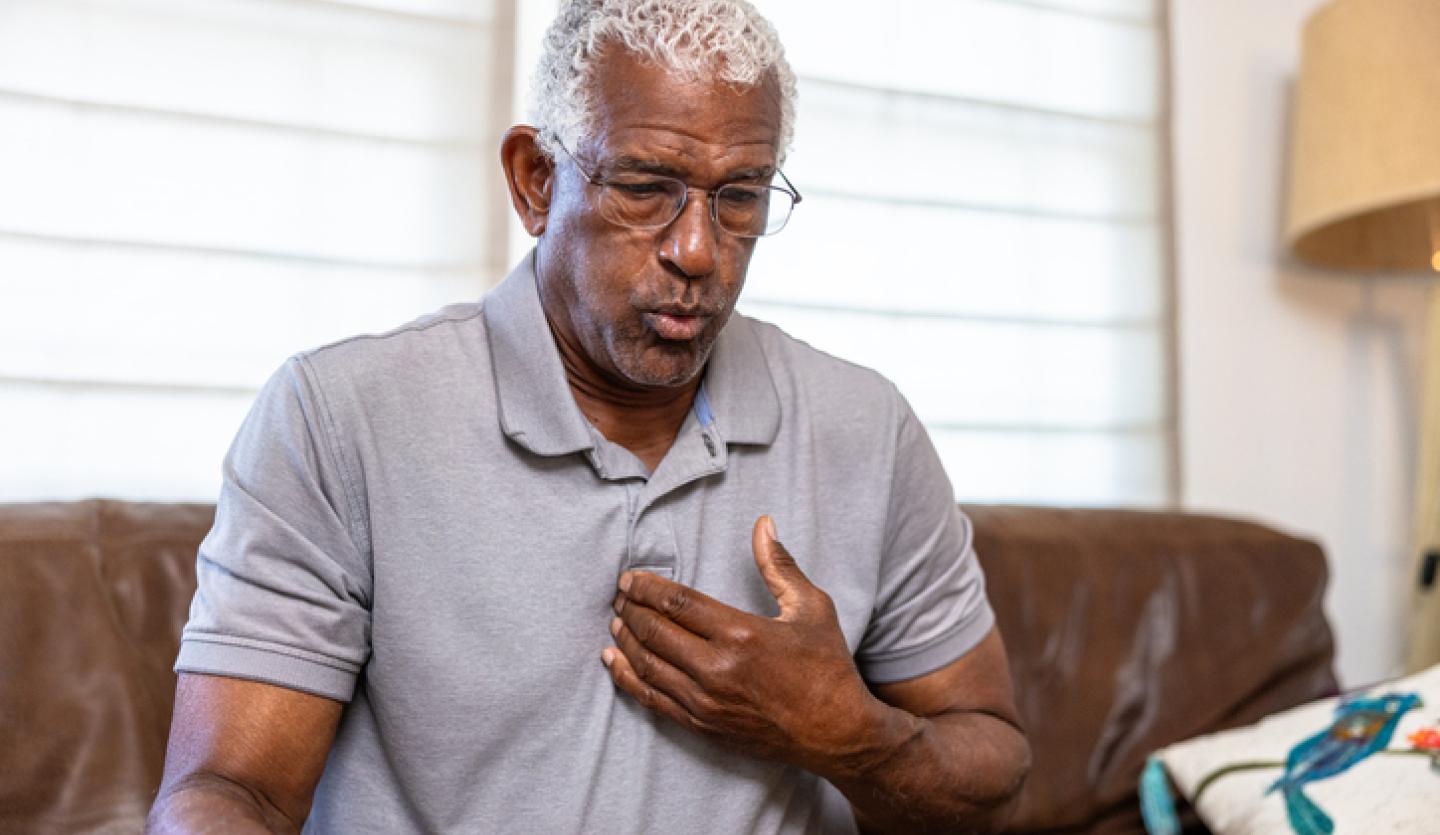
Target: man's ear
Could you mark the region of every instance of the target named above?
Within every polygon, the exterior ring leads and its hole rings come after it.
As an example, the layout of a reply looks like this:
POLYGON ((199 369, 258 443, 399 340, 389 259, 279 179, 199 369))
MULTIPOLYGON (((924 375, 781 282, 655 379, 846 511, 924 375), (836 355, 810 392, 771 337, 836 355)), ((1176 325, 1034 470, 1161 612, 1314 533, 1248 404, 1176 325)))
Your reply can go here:
POLYGON ((553 185, 554 167, 553 161, 540 147, 537 140, 538 132, 533 126, 515 125, 505 133, 501 145, 501 160, 513 205, 524 227, 531 236, 538 237, 545 231, 553 185))

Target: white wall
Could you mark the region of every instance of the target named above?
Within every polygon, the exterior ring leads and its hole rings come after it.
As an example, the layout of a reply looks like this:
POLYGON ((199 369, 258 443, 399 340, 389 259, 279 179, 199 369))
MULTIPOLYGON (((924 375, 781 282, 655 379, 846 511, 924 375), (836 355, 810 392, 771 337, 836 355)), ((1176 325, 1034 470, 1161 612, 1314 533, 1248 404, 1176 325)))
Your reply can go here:
POLYGON ((1302 23, 1321 0, 1172 0, 1180 333, 1182 495, 1188 508, 1254 517, 1319 541, 1331 559, 1330 616, 1338 634, 1341 682, 1356 686, 1399 671, 1411 565, 1409 551, 1414 453, 1413 425, 1424 286, 1414 278, 1373 282, 1310 270, 1286 260, 1280 240, 1286 138, 1302 23))

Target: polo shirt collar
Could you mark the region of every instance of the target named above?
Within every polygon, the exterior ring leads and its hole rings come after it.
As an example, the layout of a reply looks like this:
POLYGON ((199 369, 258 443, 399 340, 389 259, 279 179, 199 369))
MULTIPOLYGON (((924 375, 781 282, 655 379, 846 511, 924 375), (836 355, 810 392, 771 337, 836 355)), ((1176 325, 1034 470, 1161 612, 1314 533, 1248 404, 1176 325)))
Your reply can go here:
POLYGON ((761 346, 756 323, 737 313, 733 313, 717 339, 709 360, 703 387, 714 418, 714 428, 727 443, 767 445, 773 442, 779 431, 781 408, 770 366, 761 346))
MULTIPOLYGON (((496 381, 498 414, 503 433, 537 455, 556 456, 595 449, 593 435, 568 386, 559 353, 540 301, 532 250, 520 261, 503 282, 485 296, 483 311, 496 381)), ((778 435, 781 403, 754 322, 734 313, 717 339, 707 366, 702 390, 714 417, 712 428, 724 443, 769 445, 778 435)))
POLYGON ((560 456, 594 448, 587 422, 570 392, 559 353, 541 305, 533 266, 534 249, 519 262, 503 282, 487 294, 482 306, 496 381, 498 415, 504 435, 537 455, 560 456))

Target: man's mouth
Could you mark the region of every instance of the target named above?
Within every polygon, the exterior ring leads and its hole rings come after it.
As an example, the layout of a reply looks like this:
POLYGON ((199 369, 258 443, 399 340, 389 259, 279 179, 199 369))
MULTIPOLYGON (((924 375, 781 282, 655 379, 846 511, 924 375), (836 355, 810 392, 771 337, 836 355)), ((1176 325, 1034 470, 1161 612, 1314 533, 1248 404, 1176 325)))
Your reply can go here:
POLYGON ((660 311, 650 311, 643 314, 647 324, 661 339, 669 341, 689 341, 699 336, 712 317, 707 315, 660 311))

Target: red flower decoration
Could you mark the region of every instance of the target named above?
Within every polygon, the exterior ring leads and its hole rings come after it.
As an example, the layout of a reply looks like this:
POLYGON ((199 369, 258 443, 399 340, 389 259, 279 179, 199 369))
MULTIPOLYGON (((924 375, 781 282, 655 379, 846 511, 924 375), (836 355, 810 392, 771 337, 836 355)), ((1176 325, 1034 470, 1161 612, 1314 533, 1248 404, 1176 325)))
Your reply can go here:
POLYGON ((1440 751, 1440 727, 1422 728, 1408 736, 1408 741, 1417 749, 1423 750, 1440 751))

